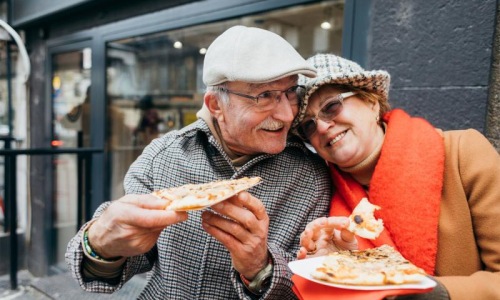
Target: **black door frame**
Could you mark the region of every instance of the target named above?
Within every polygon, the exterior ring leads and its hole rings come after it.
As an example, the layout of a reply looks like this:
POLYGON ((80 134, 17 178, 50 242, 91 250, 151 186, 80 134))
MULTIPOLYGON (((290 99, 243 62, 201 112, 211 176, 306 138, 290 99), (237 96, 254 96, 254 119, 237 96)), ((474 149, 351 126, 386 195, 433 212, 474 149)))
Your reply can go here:
MULTIPOLYGON (((47 48, 46 70, 48 75, 45 84, 45 97, 48 101, 45 102, 45 120, 51 120, 46 123, 45 133, 46 131, 48 136, 53 137, 53 128, 52 124, 53 112, 52 83, 53 67, 53 57, 58 54, 81 50, 85 48, 92 48, 92 38, 80 37, 66 43, 58 45, 59 44, 49 45, 47 48)), ((45 222, 43 228, 46 228, 45 236, 48 243, 45 248, 47 252, 47 258, 48 266, 55 264, 57 259, 55 253, 57 245, 55 234, 53 230, 54 226, 52 215, 55 209, 53 201, 55 196, 53 176, 54 176, 53 168, 46 168, 45 171, 46 184, 44 188, 45 200, 45 214, 50 217, 44 218, 45 222)), ((90 204, 82 203, 84 207, 77 207, 77 212, 85 215, 85 219, 89 218, 87 211, 90 204)), ((46 160, 45 165, 52 166, 53 156, 46 156, 40 159, 46 160)), ((83 217, 79 215, 77 217, 79 221, 83 217)), ((96 143, 91 140, 91 147, 96 143)), ((91 120, 91 124, 98 121, 96 120, 91 120)), ((49 140, 48 143, 47 147, 51 147, 49 140)), ((92 112, 90 117, 93 118, 92 112)), ((92 133, 93 128, 90 129, 92 133)))

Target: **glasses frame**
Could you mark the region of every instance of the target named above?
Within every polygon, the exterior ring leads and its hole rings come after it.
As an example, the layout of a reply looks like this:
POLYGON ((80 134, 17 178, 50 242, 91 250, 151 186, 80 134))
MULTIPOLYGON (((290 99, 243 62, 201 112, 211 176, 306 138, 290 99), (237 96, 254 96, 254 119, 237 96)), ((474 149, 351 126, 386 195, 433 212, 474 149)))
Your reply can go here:
MULTIPOLYGON (((219 91, 225 92, 229 94, 233 94, 241 97, 253 100, 258 106, 259 102, 259 99, 266 98, 262 95, 268 93, 273 93, 275 96, 275 103, 279 103, 281 100, 283 92, 288 100, 290 100, 288 94, 290 92, 294 92, 297 96, 297 103, 295 103, 290 105, 298 105, 302 100, 304 95, 297 94, 297 89, 302 88, 305 93, 306 89, 304 85, 295 85, 284 90, 267 90, 255 96, 250 95, 230 90, 225 87, 219 87, 219 91)), ((275 106, 272 107, 268 109, 274 108, 275 106)))
POLYGON ((334 120, 343 110, 344 100, 357 94, 356 92, 349 91, 351 92, 346 92, 338 94, 334 98, 324 102, 316 115, 301 122, 297 128, 297 131, 302 138, 307 141, 315 134, 316 134, 318 125, 318 119, 330 125, 334 120), (340 107, 332 114, 328 114, 324 112, 325 108, 329 105, 334 103, 339 103, 340 107), (302 129, 304 124, 310 121, 314 122, 314 130, 308 134, 302 129))

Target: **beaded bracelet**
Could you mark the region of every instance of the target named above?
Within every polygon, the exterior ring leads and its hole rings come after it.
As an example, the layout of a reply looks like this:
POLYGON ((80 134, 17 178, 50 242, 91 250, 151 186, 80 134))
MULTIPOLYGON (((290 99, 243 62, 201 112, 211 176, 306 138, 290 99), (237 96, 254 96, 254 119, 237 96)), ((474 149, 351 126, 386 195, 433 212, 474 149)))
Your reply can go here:
POLYGON ((92 248, 89 241, 88 236, 88 230, 89 226, 84 230, 83 237, 83 246, 84 250, 89 256, 102 262, 111 263, 117 262, 123 258, 121 256, 108 259, 102 257, 97 254, 92 248))
POLYGON ((88 231, 86 230, 84 231, 83 242, 83 246, 84 246, 87 253, 88 254, 92 257, 99 260, 103 260, 106 261, 106 259, 102 258, 94 251, 90 245, 88 237, 88 231))

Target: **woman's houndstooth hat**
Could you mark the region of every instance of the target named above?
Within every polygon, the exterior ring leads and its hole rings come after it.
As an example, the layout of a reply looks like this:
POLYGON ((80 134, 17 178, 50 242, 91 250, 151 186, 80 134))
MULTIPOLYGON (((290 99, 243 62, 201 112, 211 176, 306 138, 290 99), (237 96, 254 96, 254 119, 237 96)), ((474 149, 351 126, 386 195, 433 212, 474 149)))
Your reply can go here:
POLYGON ((350 86, 377 93, 387 100, 389 91, 390 80, 390 76, 388 72, 382 70, 366 71, 354 62, 340 57, 333 54, 317 54, 306 60, 317 70, 317 77, 313 78, 308 78, 299 74, 299 85, 305 85, 307 90, 294 125, 297 125, 304 117, 309 99, 314 92, 322 86, 326 84, 334 84, 350 86))

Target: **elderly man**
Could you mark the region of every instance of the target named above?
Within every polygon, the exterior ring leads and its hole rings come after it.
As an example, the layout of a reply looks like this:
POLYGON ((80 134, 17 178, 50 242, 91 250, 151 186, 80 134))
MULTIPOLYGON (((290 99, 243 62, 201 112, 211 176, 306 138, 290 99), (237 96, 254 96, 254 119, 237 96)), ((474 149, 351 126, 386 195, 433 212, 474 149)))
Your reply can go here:
POLYGON ((308 222, 327 214, 331 192, 331 184, 324 162, 307 150, 301 142, 287 134, 301 108, 301 94, 304 88, 297 85, 298 73, 313 78, 317 72, 282 37, 268 31, 236 25, 227 30, 212 43, 205 56, 203 76, 207 89, 198 121, 180 130, 169 133, 151 143, 129 169, 124 184, 127 195, 120 199, 102 204, 91 219, 68 244, 66 258, 73 275, 86 291, 110 293, 118 289, 135 274, 150 271, 147 284, 141 295, 140 299, 293 299, 291 275, 286 263, 294 259, 299 246, 300 235, 308 222), (164 211, 165 202, 149 195, 152 191, 192 183, 204 183, 217 180, 245 177, 260 176, 264 181, 252 189, 202 211, 180 212, 164 211))

